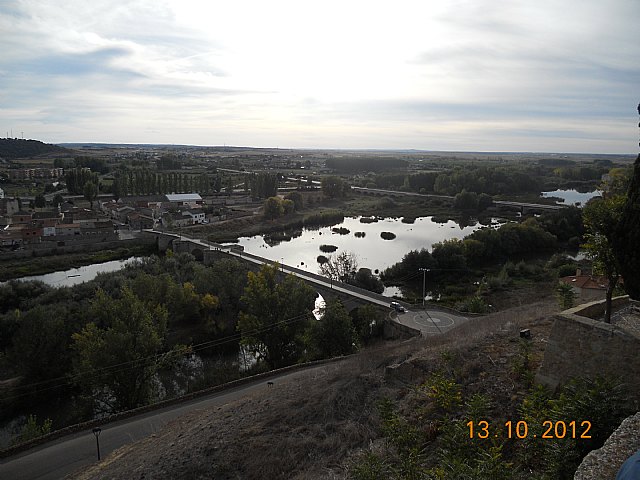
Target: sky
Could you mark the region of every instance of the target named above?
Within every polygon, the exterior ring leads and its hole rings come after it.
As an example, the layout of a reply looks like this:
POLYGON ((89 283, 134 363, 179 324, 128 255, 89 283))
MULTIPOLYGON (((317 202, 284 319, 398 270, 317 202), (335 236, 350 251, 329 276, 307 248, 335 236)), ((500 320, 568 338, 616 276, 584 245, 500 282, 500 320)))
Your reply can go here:
POLYGON ((366 0, 225 0, 64 0, 0 0, 0 135, 38 139, 49 143, 78 142, 186 144, 295 148, 400 149, 487 151, 638 153, 638 104, 640 100, 640 2, 636 0, 366 0))

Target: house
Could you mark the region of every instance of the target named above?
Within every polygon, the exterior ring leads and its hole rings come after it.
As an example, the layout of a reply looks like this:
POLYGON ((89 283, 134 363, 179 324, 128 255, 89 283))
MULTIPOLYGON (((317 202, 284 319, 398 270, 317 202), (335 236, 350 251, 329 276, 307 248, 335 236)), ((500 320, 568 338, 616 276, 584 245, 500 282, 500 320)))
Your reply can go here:
POLYGON ((18 199, 12 198, 14 199, 6 198, 0 198, 0 215, 9 216, 13 215, 20 210, 20 205, 18 199))
POLYGON ((191 210, 187 211, 184 211, 183 214, 186 214, 190 216, 193 224, 201 224, 206 223, 205 217, 205 213, 202 211, 196 211, 191 210))
POLYGON ((28 212, 22 211, 18 211, 11 215, 11 223, 14 224, 24 224, 29 223, 32 219, 32 214, 28 212))
POLYGON ((43 229, 38 223, 33 221, 28 224, 26 224, 22 227, 21 231, 23 243, 39 243, 43 234, 43 229))
POLYGON ((138 212, 134 212, 129 214, 126 222, 130 225, 131 229, 138 230, 153 228, 155 223, 154 219, 150 216, 142 214, 138 212))
POLYGON ((163 215, 162 220, 162 225, 166 227, 181 227, 185 226, 192 225, 192 217, 184 212, 179 212, 175 213, 169 212, 163 215))
POLYGON ((56 227, 56 236, 72 236, 81 235, 80 224, 74 223, 70 223, 68 224, 58 224, 56 227))
POLYGON ((580 268, 576 270, 576 275, 564 277, 560 278, 560 282, 571 285, 573 291, 581 302, 589 302, 599 300, 603 300, 606 296, 606 292, 608 284, 608 279, 604 276, 596 276, 583 274, 580 268))

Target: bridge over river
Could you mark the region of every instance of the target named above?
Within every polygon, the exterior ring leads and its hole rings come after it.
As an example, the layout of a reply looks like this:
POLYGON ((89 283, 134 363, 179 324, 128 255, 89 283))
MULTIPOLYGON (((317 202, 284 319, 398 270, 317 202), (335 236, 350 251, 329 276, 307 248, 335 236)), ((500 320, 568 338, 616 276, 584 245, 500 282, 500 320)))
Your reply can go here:
MULTIPOLYGON (((209 264, 220 258, 227 257, 237 258, 257 266, 266 264, 273 265, 278 265, 283 274, 292 274, 310 284, 325 299, 339 298, 347 309, 351 310, 365 304, 372 304, 389 308, 391 299, 383 295, 372 292, 310 272, 263 257, 246 252, 240 247, 236 245, 225 245, 171 233, 148 229, 143 231, 156 237, 160 252, 170 248, 177 253, 191 253, 197 259, 209 264)), ((400 302, 405 307, 406 312, 393 317, 397 322, 421 331, 423 335, 429 335, 441 333, 468 319, 454 312, 432 307, 418 310, 413 306, 400 302)))

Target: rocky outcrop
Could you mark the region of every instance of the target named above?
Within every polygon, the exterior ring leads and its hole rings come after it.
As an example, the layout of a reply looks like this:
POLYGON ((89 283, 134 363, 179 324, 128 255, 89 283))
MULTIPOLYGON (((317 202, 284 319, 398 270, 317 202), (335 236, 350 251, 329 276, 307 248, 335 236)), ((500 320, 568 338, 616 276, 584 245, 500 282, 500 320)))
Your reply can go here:
POLYGON ((624 461, 640 449, 640 411, 638 413, 624 420, 620 426, 610 437, 600 449, 594 450, 584 458, 575 475, 573 480, 611 480, 615 479, 617 473, 624 461))

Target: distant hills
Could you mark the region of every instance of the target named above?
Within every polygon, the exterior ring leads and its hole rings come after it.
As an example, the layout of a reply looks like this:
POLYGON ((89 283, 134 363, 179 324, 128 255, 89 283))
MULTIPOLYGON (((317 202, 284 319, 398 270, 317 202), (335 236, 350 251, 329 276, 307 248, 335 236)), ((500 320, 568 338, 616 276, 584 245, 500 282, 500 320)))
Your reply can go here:
POLYGON ((0 158, 13 159, 37 156, 39 155, 56 153, 58 154, 71 153, 68 149, 55 145, 47 144, 40 141, 8 138, 0 138, 0 158))

